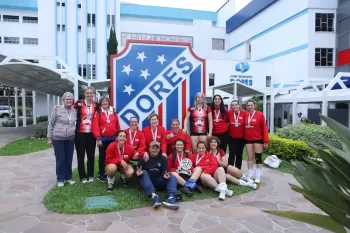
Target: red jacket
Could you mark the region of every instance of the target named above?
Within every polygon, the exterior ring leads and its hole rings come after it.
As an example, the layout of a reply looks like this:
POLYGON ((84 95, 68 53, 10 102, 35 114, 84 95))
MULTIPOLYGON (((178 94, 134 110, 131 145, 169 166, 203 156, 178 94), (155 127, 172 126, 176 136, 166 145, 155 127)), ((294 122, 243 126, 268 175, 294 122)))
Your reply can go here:
MULTIPOLYGON (((161 147, 161 151, 162 153, 166 153, 167 151, 166 131, 163 126, 157 126, 157 130, 156 141, 160 143, 161 147)), ((142 130, 145 136, 146 142, 147 147, 149 147, 150 143, 154 140, 152 131, 151 126, 148 126, 142 130)))
POLYGON ((108 147, 106 151, 106 155, 105 164, 114 164, 118 166, 120 166, 121 162, 121 160, 123 160, 127 163, 129 163, 136 151, 132 146, 128 145, 125 144, 123 149, 122 147, 120 150, 123 155, 122 154, 122 158, 120 155, 117 146, 117 142, 112 142, 108 147))
POLYGON ((94 136, 96 139, 100 139, 102 137, 110 138, 115 136, 118 131, 120 131, 120 126, 118 116, 112 109, 110 109, 109 114, 109 119, 110 123, 107 123, 107 117, 105 113, 100 108, 99 114, 96 110, 92 123, 92 132, 94 136))
POLYGON ((251 128, 248 128, 248 117, 253 114, 247 113, 245 116, 245 126, 246 124, 245 131, 245 140, 252 141, 260 140, 264 140, 264 143, 267 144, 269 143, 268 130, 267 130, 265 118, 262 112, 258 111, 256 111, 253 118, 251 120, 250 124, 251 128))
POLYGON ((216 109, 218 108, 212 110, 213 128, 213 134, 221 134, 225 133, 228 129, 228 124, 226 120, 225 120, 227 113, 227 109, 225 108, 226 109, 226 113, 224 117, 223 118, 220 112, 220 109, 216 109), (218 119, 215 118, 218 117, 218 119), (216 121, 217 120, 219 121, 216 121))
MULTIPOLYGON (((186 158, 185 152, 183 152, 182 157, 180 155, 178 159, 177 155, 176 158, 174 162, 174 165, 172 161, 173 161, 173 156, 171 152, 168 156, 168 168, 170 172, 174 172, 179 166, 179 158, 180 160, 180 161, 185 158, 186 158)), ((192 161, 192 155, 190 154, 189 153, 187 158, 191 160, 192 161)), ((194 166, 193 162, 192 165, 192 166, 190 170, 193 170, 194 166)))
POLYGON ((98 104, 94 101, 92 101, 91 106, 90 108, 87 107, 85 103, 85 100, 78 100, 73 105, 76 110, 77 108, 77 120, 76 129, 78 132, 87 133, 91 133, 92 129, 92 122, 95 112, 98 107, 98 104), (88 116, 88 115, 90 115, 89 119, 88 116))
POLYGON ((248 112, 244 110, 240 110, 239 114, 234 115, 236 114, 233 112, 235 111, 231 109, 226 113, 227 118, 226 118, 229 123, 229 136, 233 138, 244 138, 245 132, 245 116, 247 113, 248 112), (238 127, 235 127, 235 116, 237 117, 238 117, 238 127))
POLYGON ((143 132, 137 129, 136 134, 135 136, 135 132, 130 135, 130 133, 131 129, 129 128, 125 130, 127 137, 126 144, 127 144, 133 146, 136 151, 140 154, 139 157, 144 154, 147 150, 146 142, 145 137, 143 132), (131 145, 131 140, 132 139, 133 140, 133 144, 131 145), (130 136, 131 138, 130 140, 130 136))
POLYGON ((171 154, 172 152, 176 150, 175 147, 175 141, 180 138, 184 140, 185 141, 185 145, 184 150, 192 151, 191 150, 191 142, 189 137, 188 134, 184 134, 181 129, 176 134, 171 131, 173 130, 168 130, 166 133, 167 136, 172 134, 173 135, 171 138, 167 139, 167 154, 171 154))
POLYGON ((202 172, 210 175, 214 175, 215 172, 218 167, 218 163, 214 155, 213 155, 209 152, 206 151, 201 160, 201 156, 198 156, 198 165, 197 162, 197 153, 192 155, 192 162, 194 167, 200 166, 201 168, 202 166, 202 172))

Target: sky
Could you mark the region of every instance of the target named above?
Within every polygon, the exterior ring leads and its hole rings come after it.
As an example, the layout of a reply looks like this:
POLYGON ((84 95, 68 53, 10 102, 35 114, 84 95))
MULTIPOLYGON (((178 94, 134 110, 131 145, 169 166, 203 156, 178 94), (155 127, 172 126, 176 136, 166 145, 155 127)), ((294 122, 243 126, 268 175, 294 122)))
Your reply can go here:
POLYGON ((211 11, 215 12, 228 0, 120 0, 120 2, 125 2, 129 3, 145 5, 158 6, 171 7, 176 8, 191 9, 196 10, 211 11))

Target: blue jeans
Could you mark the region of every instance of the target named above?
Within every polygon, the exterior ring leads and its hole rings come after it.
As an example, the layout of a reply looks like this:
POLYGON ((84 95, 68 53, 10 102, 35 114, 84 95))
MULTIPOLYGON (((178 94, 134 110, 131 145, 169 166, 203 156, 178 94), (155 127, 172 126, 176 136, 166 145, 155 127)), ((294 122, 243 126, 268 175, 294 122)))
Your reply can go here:
POLYGON ((171 175, 168 180, 160 176, 159 177, 151 178, 148 172, 144 170, 143 169, 143 173, 140 177, 139 175, 140 184, 142 187, 147 197, 151 196, 151 194, 157 190, 162 190, 166 189, 167 191, 168 197, 172 196, 175 197, 177 196, 177 181, 175 177, 171 175))
POLYGON ((73 158, 74 144, 75 140, 73 139, 71 140, 53 140, 54 154, 55 152, 56 162, 56 171, 57 181, 60 182, 65 182, 63 181, 68 180, 72 179, 72 162, 73 158))

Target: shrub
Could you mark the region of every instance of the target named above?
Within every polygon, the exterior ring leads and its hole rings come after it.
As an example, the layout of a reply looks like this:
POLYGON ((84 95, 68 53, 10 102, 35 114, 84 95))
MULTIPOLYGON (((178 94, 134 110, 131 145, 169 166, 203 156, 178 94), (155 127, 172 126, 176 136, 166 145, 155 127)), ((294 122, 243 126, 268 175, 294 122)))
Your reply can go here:
POLYGON ((303 157, 317 157, 317 153, 304 142, 302 141, 296 141, 291 139, 281 138, 276 135, 271 135, 270 133, 269 137, 270 141, 268 148, 264 152, 271 154, 277 155, 280 158, 288 161, 296 159, 297 160, 303 160, 303 157))
POLYGON ((48 116, 40 116, 38 117, 37 118, 37 123, 41 122, 45 122, 48 121, 48 116))
POLYGON ((313 124, 298 124, 296 125, 289 125, 284 127, 277 130, 276 135, 282 138, 292 139, 293 140, 306 142, 307 141, 312 143, 326 150, 326 147, 320 142, 327 142, 332 145, 340 148, 339 140, 339 136, 331 130, 328 126, 324 126, 313 124))
MULTIPOLYGON (((32 108, 26 107, 26 116, 29 117, 30 117, 32 112, 32 108)), ((22 116, 23 114, 23 112, 22 107, 18 107, 18 116, 22 116)))
POLYGON ((38 139, 46 138, 47 136, 47 127, 38 127, 37 129, 36 127, 36 132, 34 137, 38 139))
MULTIPOLYGON (((7 121, 3 121, 2 124, 3 127, 15 127, 15 119, 8 119, 7 121)), ((33 118, 27 117, 26 120, 27 125, 32 125, 33 123, 33 118)), ((18 119, 19 125, 19 126, 23 126, 23 119, 18 119)))

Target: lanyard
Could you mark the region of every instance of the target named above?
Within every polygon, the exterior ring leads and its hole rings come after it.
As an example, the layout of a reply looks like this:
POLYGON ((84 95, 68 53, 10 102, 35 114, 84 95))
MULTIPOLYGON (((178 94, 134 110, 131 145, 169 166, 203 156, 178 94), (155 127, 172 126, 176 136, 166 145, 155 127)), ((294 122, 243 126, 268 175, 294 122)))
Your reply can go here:
POLYGON ((240 110, 238 113, 238 114, 237 118, 235 112, 234 113, 235 124, 236 123, 238 123, 240 114, 240 110))
POLYGON ((220 112, 220 108, 218 112, 215 111, 217 110, 214 110, 215 115, 216 119, 216 122, 220 121, 219 120, 220 112))
POLYGON ((158 126, 153 134, 153 131, 151 127, 151 130, 153 138, 153 141, 156 141, 157 139, 157 130, 158 126))
POLYGON ((203 114, 203 110, 202 112, 203 108, 198 109, 197 107, 198 117, 200 119, 201 119, 203 114))
POLYGON ((201 160, 202 160, 205 155, 205 154, 199 158, 199 154, 197 154, 196 161, 196 167, 201 160))
POLYGON ((92 103, 91 103, 89 108, 87 105, 87 101, 86 103, 84 99, 84 103, 87 109, 87 119, 91 119, 91 113, 92 103))
POLYGON ((119 146, 119 144, 117 147, 119 155, 120 155, 120 159, 123 159, 124 149, 123 147, 123 151, 122 154, 119 146))
POLYGON ((252 120, 256 112, 255 110, 251 116, 249 113, 248 118, 248 125, 250 125, 250 123, 252 120))
POLYGON ((130 128, 130 135, 129 133, 130 140, 130 144, 133 145, 137 132, 136 130, 135 133, 133 137, 132 138, 132 133, 130 128))
POLYGON ((68 118, 68 124, 72 123, 71 122, 71 114, 72 116, 70 109, 67 111, 65 108, 65 112, 68 118))
POLYGON ((106 122, 109 123, 110 123, 109 114, 110 116, 109 111, 110 110, 105 111, 101 106, 102 111, 106 116, 106 122))
POLYGON ((177 157, 179 165, 180 165, 182 160, 183 160, 183 151, 180 158, 178 153, 177 156, 177 157))

